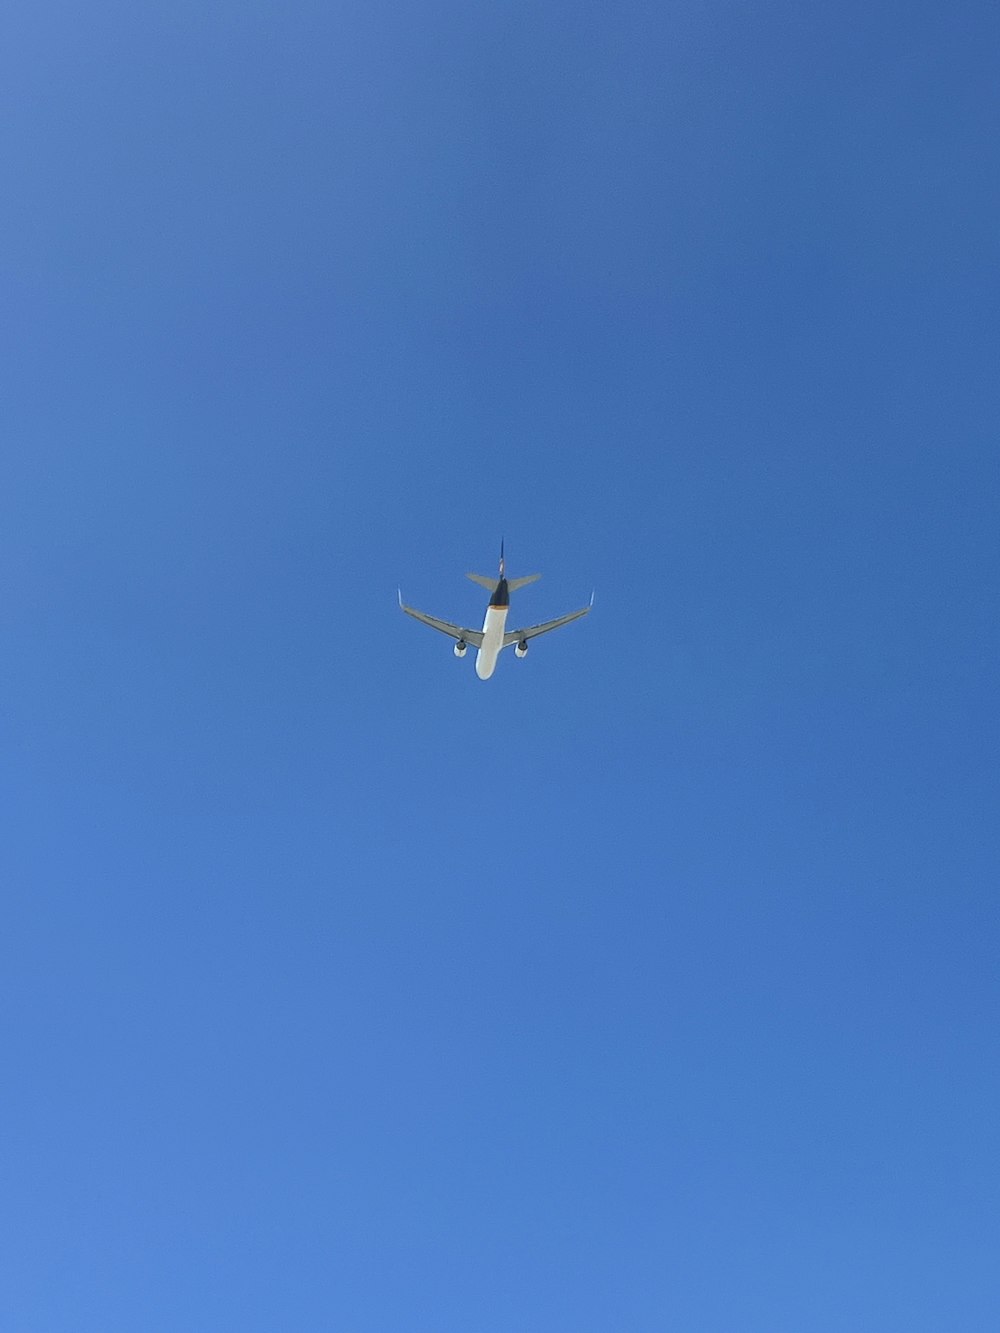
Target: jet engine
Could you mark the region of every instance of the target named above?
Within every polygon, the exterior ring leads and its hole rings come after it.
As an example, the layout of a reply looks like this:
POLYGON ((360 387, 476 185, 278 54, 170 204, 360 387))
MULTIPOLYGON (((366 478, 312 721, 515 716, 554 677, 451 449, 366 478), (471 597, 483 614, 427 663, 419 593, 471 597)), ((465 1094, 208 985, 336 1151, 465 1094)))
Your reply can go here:
POLYGON ((467 651, 467 644, 462 640, 458 640, 454 646, 454 653, 457 658, 464 658, 467 651))
POLYGON ((522 659, 527 655, 528 649, 528 644, 526 640, 522 640, 515 645, 515 654, 517 658, 522 659))

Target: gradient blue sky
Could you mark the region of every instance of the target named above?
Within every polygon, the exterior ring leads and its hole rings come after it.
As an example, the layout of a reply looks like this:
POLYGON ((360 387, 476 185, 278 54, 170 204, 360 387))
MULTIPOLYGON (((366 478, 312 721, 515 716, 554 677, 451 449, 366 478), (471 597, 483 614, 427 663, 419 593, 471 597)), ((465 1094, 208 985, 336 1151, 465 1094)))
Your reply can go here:
POLYGON ((0 461, 0 878, 0 1323, 19 1333, 246 1333, 276 1329, 482 1333, 612 1330, 991 1330, 1000 1327, 1000 1066, 997 634, 1000 18, 995 4, 486 3, 13 3, 0 16, 4 388, 0 461), (511 572, 545 575, 515 598, 514 618, 531 623, 580 605, 597 586, 595 612, 481 682, 441 637, 399 615, 395 589, 435 614, 475 624, 485 598, 462 574, 493 569, 503 533, 511 572))

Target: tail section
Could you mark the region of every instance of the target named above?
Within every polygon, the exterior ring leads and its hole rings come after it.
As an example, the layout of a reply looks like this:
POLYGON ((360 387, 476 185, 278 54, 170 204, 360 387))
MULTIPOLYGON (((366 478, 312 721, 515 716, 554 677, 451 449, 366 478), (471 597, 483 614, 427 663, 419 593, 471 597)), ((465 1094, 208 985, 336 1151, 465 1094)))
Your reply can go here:
MULTIPOLYGON (((472 573, 468 573, 466 577, 491 592, 497 587, 498 579, 494 576, 488 576, 472 573)), ((508 580, 508 591, 514 591, 540 579, 541 574, 534 574, 508 580)))
MULTIPOLYGON (((481 575, 469 572, 466 577, 472 581, 492 592, 496 589, 499 581, 504 579, 505 575, 504 544, 502 539, 501 544, 499 571, 499 575, 495 577, 481 575)), ((508 591, 514 591, 541 578, 539 573, 515 579, 507 580, 508 591)))

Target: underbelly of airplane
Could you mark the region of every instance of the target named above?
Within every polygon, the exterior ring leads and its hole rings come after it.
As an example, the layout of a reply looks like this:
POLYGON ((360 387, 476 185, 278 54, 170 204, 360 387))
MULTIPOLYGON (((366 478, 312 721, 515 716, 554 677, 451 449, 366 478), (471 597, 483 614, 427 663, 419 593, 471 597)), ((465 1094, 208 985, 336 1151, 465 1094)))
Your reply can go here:
POLYGON ((493 673, 499 653, 502 647, 508 608, 489 606, 483 624, 483 640, 476 657, 476 671, 480 679, 488 679, 493 673))

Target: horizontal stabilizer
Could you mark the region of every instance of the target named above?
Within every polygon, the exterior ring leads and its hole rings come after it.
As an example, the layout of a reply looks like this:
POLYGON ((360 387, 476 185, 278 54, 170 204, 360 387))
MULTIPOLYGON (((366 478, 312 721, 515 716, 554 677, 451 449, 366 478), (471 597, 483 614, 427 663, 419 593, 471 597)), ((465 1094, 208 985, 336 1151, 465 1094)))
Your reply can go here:
POLYGON ((473 573, 468 573, 466 577, 490 591, 491 593, 496 589, 498 582, 497 576, 485 576, 473 573))
POLYGON ((540 574, 534 574, 514 579, 508 580, 508 589, 512 592, 522 587, 539 580, 541 576, 540 574))

